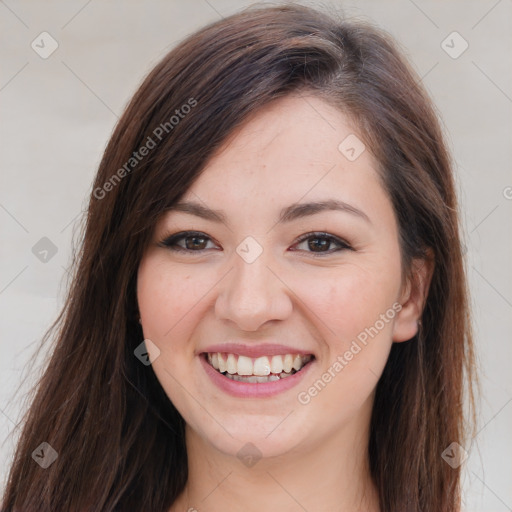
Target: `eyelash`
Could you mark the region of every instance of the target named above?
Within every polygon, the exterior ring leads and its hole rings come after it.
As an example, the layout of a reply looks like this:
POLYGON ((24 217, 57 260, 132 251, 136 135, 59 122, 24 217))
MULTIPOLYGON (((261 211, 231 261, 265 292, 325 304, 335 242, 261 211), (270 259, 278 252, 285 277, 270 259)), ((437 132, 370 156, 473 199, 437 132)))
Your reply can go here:
MULTIPOLYGON (((203 238, 210 242, 211 238, 202 232, 192 231, 186 231, 174 234, 167 237, 158 243, 159 246, 173 251, 185 253, 201 253, 209 249, 192 250, 184 248, 177 245, 177 242, 188 238, 197 237, 203 238)), ((339 245, 339 248, 332 250, 320 252, 306 251, 315 257, 321 257, 344 250, 354 250, 347 242, 339 238, 324 232, 310 232, 300 237, 294 245, 299 244, 308 239, 319 239, 328 240, 330 245, 333 242, 339 245)))

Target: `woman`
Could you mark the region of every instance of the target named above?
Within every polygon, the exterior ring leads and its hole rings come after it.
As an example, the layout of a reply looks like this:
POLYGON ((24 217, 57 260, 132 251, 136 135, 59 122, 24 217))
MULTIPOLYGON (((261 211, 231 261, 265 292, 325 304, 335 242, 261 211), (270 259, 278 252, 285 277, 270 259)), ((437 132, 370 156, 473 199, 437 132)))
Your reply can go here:
POLYGON ((340 21, 306 7, 289 5, 246 10, 198 31, 169 53, 146 78, 121 118, 106 149, 92 190, 83 245, 66 305, 58 321, 57 344, 26 419, 3 501, 3 511, 181 511, 258 510, 270 506, 286 511, 460 511, 460 463, 463 459, 465 389, 472 405, 473 351, 452 170, 439 125, 427 95, 387 34, 365 24, 340 21))

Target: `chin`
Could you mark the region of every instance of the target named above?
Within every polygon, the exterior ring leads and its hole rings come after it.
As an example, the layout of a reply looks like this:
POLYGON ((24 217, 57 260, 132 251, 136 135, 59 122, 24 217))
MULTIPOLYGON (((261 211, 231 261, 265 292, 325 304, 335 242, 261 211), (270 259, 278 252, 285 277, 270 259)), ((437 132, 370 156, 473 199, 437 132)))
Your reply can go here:
POLYGON ((202 438, 202 442, 210 445, 223 454, 241 459, 248 458, 263 458, 278 457, 292 451, 300 445, 305 435, 302 427, 286 423, 287 419, 283 420, 286 415, 276 416, 266 416, 255 419, 249 416, 235 419, 221 421, 229 426, 229 433, 220 426, 215 424, 218 428, 211 429, 212 425, 210 422, 208 430, 200 429, 199 434, 202 438))

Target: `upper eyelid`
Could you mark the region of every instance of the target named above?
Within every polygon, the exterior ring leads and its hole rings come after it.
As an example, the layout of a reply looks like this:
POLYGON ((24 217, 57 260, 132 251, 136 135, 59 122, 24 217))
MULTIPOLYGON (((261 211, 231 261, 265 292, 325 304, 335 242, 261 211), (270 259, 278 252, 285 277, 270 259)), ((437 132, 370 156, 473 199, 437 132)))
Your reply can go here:
POLYGON ((210 240, 214 243, 218 245, 218 242, 212 237, 203 232, 199 231, 189 230, 191 231, 182 231, 167 235, 163 236, 157 245, 161 245, 166 246, 168 241, 179 241, 188 237, 197 236, 201 236, 210 240))
POLYGON ((342 244, 346 245, 350 245, 349 242, 340 237, 330 233, 326 232, 319 231, 309 232, 302 235, 298 237, 297 242, 301 242, 308 239, 313 237, 324 238, 328 238, 342 244))

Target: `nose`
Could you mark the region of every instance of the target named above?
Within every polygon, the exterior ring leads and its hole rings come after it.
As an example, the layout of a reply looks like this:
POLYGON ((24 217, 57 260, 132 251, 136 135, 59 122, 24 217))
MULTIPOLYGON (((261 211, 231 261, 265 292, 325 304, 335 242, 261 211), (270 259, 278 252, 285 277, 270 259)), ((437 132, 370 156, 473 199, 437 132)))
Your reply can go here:
POLYGON ((273 264, 266 256, 266 250, 254 261, 249 263, 237 254, 234 254, 233 268, 219 285, 220 289, 215 305, 215 312, 218 319, 234 323, 240 329, 246 331, 256 331, 268 322, 275 320, 284 320, 291 314, 293 306, 290 295, 290 291, 285 284, 279 277, 279 273, 276 269, 277 265, 273 264))

